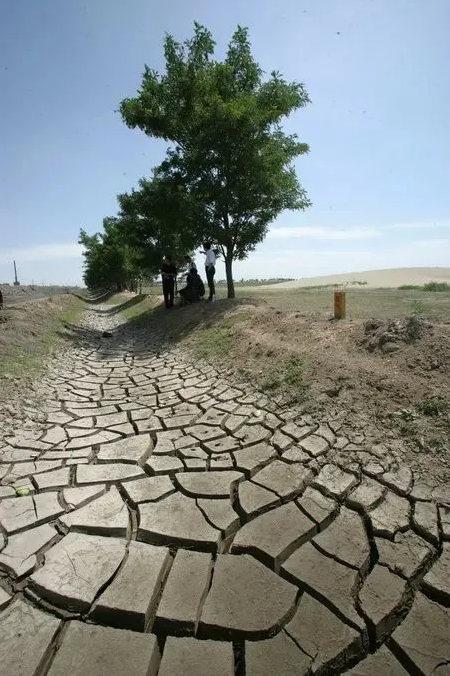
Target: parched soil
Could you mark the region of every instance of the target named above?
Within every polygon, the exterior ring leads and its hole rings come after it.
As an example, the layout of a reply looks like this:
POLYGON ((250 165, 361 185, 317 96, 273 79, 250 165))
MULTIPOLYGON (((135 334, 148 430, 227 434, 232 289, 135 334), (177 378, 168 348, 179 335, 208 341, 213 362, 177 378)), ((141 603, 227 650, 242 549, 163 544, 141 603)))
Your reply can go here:
MULTIPOLYGON (((222 302, 171 311, 149 307, 149 298, 137 296, 118 305, 90 305, 70 334, 72 342, 54 359, 40 379, 42 419, 32 432, 18 424, 0 439, 0 507, 1 517, 0 634, 2 638, 2 674, 49 674, 99 674, 119 674, 130 663, 132 674, 256 674, 337 676, 344 673, 387 674, 447 674, 450 662, 448 585, 450 493, 448 485, 425 483, 394 453, 372 445, 366 434, 349 435, 337 421, 290 410, 244 383, 233 383, 221 370, 192 357, 184 347, 192 335, 200 350, 214 346, 223 358, 240 337, 253 351, 253 331, 266 328, 281 331, 284 319, 270 327, 259 305, 222 302), (247 331, 238 332, 242 322, 248 322, 247 331)), ((272 359, 261 362, 267 372, 278 362, 271 381, 307 393, 307 382, 292 340, 284 354, 274 341, 272 359)), ((236 354, 245 362, 245 344, 236 354)))
POLYGON ((0 290, 3 296, 4 303, 6 307, 16 305, 67 293, 73 291, 80 291, 79 287, 46 286, 36 285, 16 285, 4 283, 0 285, 0 290))
POLYGON ((358 292, 347 319, 337 322, 331 319, 329 291, 327 310, 323 306, 323 293, 316 291, 313 303, 312 292, 304 292, 306 299, 297 292, 296 299, 286 293, 281 302, 277 295, 264 296, 260 294, 234 301, 222 300, 212 306, 204 304, 176 311, 168 317, 162 314, 159 318, 171 340, 181 341, 200 358, 212 362, 242 381, 254 382, 260 389, 276 397, 281 407, 294 406, 310 413, 340 419, 349 432, 363 432, 373 443, 394 446, 416 471, 450 480, 450 294, 428 294, 426 301, 411 299, 411 294, 396 292, 378 297, 376 291, 358 292), (391 339, 392 325, 409 317, 425 319, 421 335, 408 341, 391 339), (377 332, 387 334, 389 339, 374 346, 371 342, 377 332), (427 314, 410 314, 414 307, 427 310, 427 314), (371 316, 376 318, 374 330, 371 316))
POLYGON ((66 332, 65 324, 76 322, 85 303, 68 294, 59 295, 43 298, 33 298, 31 293, 31 301, 15 304, 5 303, 0 315, 0 405, 3 414, 0 423, 0 433, 12 425, 17 425, 21 420, 26 425, 32 425, 33 420, 39 418, 38 403, 40 398, 39 385, 39 373, 45 367, 53 352, 63 344, 66 332))
MULTIPOLYGON (((270 292, 241 290, 246 296, 232 301, 223 299, 212 305, 204 303, 170 311, 154 306, 159 302, 156 296, 140 297, 122 296, 111 299, 111 313, 122 316, 131 323, 145 323, 149 336, 157 331, 167 342, 187 347, 197 363, 211 363, 238 382, 249 382, 275 399, 282 410, 293 409, 342 424, 342 432, 357 446, 361 434, 367 442, 392 448, 421 476, 450 481, 450 294, 429 294, 391 290, 358 290, 347 293, 347 319, 337 322, 332 319, 332 290, 325 289, 285 291, 275 289, 270 292), (418 337, 408 341, 392 339, 398 327, 395 322, 419 317, 422 328, 418 337)), ((35 366, 50 354, 55 336, 64 337, 63 319, 70 322, 70 313, 74 314, 73 296, 57 296, 4 311, 0 331, 0 348, 2 355, 0 370, 1 400, 28 425, 36 410, 31 401, 35 387, 35 366), (24 409, 16 402, 28 401, 24 409)))
POLYGON ((375 415, 416 407, 426 399, 449 396, 450 390, 450 324, 436 324, 422 337, 411 343, 398 342, 396 352, 387 353, 380 349, 368 350, 364 342, 366 336, 364 323, 329 322, 300 317, 291 313, 270 315, 263 309, 255 307, 252 314, 235 325, 235 331, 240 334, 233 350, 233 360, 247 363, 247 367, 261 375, 286 354, 299 356, 304 365, 305 377, 310 383, 315 400, 324 405, 337 402, 357 414, 361 413, 361 404, 375 415))

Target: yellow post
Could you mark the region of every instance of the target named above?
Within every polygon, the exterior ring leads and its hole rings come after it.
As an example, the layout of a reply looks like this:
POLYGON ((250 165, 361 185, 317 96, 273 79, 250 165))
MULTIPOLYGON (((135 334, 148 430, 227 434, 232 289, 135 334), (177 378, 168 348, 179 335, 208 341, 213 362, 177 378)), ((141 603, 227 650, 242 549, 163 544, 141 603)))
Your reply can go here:
POLYGON ((346 310, 346 296, 345 291, 334 291, 334 318, 337 320, 345 318, 346 310))

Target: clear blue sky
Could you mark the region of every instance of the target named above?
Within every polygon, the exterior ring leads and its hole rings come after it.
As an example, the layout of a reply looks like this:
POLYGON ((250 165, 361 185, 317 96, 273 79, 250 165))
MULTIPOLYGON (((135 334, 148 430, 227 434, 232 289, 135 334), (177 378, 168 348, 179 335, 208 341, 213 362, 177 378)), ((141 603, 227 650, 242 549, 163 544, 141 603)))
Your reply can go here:
POLYGON ((0 11, 0 134, 0 281, 12 281, 12 257, 17 259, 21 281, 72 283, 81 280, 81 256, 76 242, 80 226, 91 232, 101 229, 102 217, 116 213, 116 193, 129 190, 161 160, 165 146, 125 127, 116 111, 121 98, 135 95, 145 63, 162 70, 162 38, 167 31, 180 40, 191 36, 193 20, 203 23, 212 31, 221 57, 237 23, 249 27, 254 54, 265 71, 280 70, 286 78, 304 81, 313 103, 288 120, 287 127, 310 145, 310 154, 301 158, 296 169, 314 205, 304 213, 285 213, 274 224, 267 240, 246 262, 236 265, 236 277, 304 276, 387 267, 450 264, 450 0, 280 0, 271 4, 255 0, 229 0, 220 4, 209 0, 134 0, 128 3, 117 0, 5 0, 0 11))

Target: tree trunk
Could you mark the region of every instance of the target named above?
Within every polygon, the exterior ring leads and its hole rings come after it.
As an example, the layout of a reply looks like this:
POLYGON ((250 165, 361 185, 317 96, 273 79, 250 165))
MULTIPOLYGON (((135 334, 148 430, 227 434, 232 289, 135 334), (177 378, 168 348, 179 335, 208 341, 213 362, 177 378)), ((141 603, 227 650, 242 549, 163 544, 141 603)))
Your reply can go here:
POLYGON ((228 293, 227 297, 230 299, 235 299, 235 292, 233 276, 232 269, 232 260, 233 262, 232 256, 228 254, 225 258, 225 265, 227 285, 228 293))

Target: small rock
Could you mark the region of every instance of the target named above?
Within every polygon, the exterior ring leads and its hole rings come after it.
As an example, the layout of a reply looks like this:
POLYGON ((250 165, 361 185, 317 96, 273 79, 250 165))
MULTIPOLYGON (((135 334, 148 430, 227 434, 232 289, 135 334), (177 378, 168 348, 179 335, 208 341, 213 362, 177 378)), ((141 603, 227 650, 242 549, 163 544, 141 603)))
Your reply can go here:
POLYGON ((381 350, 385 353, 391 353, 395 352, 399 350, 399 345, 392 342, 388 342, 383 344, 381 350))
POLYGON ((14 409, 14 407, 9 404, 4 404, 3 409, 5 412, 9 413, 9 415, 13 417, 17 416, 18 413, 16 409, 14 409))

